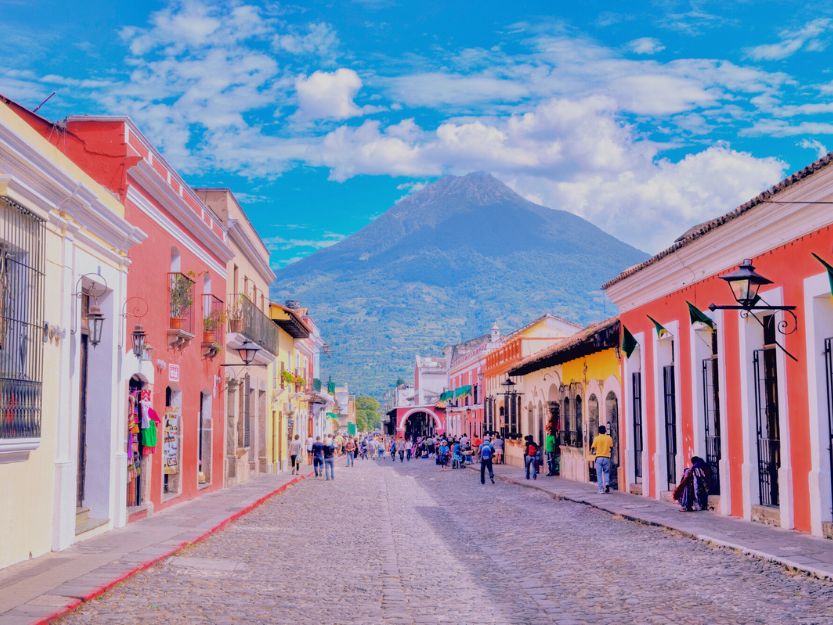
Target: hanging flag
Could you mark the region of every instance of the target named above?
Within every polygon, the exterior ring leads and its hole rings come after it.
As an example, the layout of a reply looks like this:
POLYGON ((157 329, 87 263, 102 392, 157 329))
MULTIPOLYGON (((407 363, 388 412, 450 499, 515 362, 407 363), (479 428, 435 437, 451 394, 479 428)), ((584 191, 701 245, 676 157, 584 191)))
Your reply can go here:
POLYGON ((638 345, 637 341, 630 331, 628 330, 626 326, 622 325, 623 330, 622 347, 622 351, 627 355, 625 356, 629 358, 638 345))
POLYGON ((670 336, 671 333, 661 324, 652 317, 650 315, 646 315, 651 322, 653 323, 658 337, 662 338, 666 336, 670 336))
POLYGON ((702 323, 714 330, 714 321, 689 301, 687 301, 691 324, 698 322, 702 323))
POLYGON ((833 295, 833 266, 821 258, 821 257, 814 253, 811 253, 813 257, 814 257, 827 269, 829 281, 830 281, 831 295, 833 295))

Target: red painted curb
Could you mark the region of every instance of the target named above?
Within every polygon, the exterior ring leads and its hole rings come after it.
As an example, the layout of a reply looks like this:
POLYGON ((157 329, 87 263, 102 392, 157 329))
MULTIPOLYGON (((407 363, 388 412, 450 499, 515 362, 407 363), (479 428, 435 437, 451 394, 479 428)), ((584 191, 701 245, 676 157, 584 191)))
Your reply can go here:
POLYGON ((272 498, 282 493, 291 487, 309 477, 313 472, 309 472, 293 479, 261 497, 192 540, 184 541, 169 551, 136 566, 127 572, 97 588, 79 599, 73 601, 55 612, 32 623, 31 625, 48 625, 74 611, 83 604, 99 597, 118 584, 189 547, 203 541, 212 535, 220 531, 231 523, 248 514, 272 498))

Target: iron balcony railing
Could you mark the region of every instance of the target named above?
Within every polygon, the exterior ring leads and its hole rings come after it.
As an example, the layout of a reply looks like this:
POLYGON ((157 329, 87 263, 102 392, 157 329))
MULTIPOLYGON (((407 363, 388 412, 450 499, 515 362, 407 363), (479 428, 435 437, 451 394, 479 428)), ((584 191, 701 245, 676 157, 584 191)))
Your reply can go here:
POLYGON ((222 323, 224 318, 224 303, 221 299, 214 295, 209 293, 203 293, 203 342, 210 343, 222 343, 223 339, 224 323, 222 323))
POLYGON ((168 276, 169 282, 169 302, 170 330, 181 330, 190 334, 194 334, 194 308, 193 303, 195 282, 190 276, 180 272, 170 272, 168 276))
POLYGON ((229 297, 230 304, 228 313, 229 325, 229 331, 241 334, 245 337, 273 355, 278 355, 278 332, 277 327, 270 317, 263 312, 244 294, 236 294, 229 297))

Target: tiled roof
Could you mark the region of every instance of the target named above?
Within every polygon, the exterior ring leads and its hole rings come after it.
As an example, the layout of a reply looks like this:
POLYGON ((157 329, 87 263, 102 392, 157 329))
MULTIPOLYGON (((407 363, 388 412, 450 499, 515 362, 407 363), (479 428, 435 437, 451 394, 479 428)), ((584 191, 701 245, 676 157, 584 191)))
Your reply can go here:
POLYGON ((774 196, 800 181, 825 168, 833 162, 833 151, 826 155, 768 189, 731 211, 721 216, 702 223, 688 230, 669 247, 643 262, 627 269, 614 278, 603 284, 601 289, 606 289, 666 257, 726 223, 731 221, 760 205, 765 203, 774 196))
POLYGON ((559 364, 598 351, 612 347, 618 344, 619 327, 619 317, 613 317, 589 326, 555 345, 535 353, 525 358, 509 372, 509 376, 524 375, 551 366, 559 364))

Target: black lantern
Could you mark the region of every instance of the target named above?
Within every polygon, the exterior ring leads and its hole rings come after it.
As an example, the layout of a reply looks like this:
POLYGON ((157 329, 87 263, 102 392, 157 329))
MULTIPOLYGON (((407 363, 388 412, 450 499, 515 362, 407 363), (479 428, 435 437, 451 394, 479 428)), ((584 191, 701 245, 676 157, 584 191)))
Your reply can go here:
POLYGON ((145 344, 146 334, 142 325, 136 324, 132 333, 132 351, 137 358, 141 358, 145 350, 145 344))
POLYGON ((736 271, 720 277, 727 282, 732 290, 734 298, 741 307, 745 308, 749 308, 755 305, 758 300, 758 291, 762 285, 772 284, 772 281, 755 272, 751 259, 745 259, 736 271))
POLYGON ((105 318, 100 309, 101 308, 94 304, 89 307, 87 318, 89 330, 89 342, 94 348, 100 343, 103 329, 103 325, 105 318))
POLYGON ((250 365, 253 361, 259 349, 255 344, 247 339, 237 348, 238 354, 240 358, 246 366, 250 365))
MULTIPOLYGON (((776 328, 782 335, 791 334, 797 330, 797 317, 794 312, 796 305, 769 305, 758 294, 760 287, 769 284, 774 284, 771 280, 755 272, 751 259, 745 259, 736 271, 719 277, 728 283, 731 289, 737 305, 722 305, 710 304, 708 308, 712 311, 719 310, 737 310, 742 318, 752 317, 764 328, 766 323, 756 315, 756 311, 776 313, 780 311, 788 314, 790 318, 777 323, 776 328)), ((775 341, 776 345, 788 356, 796 362, 797 358, 792 354, 779 342, 775 341)))

